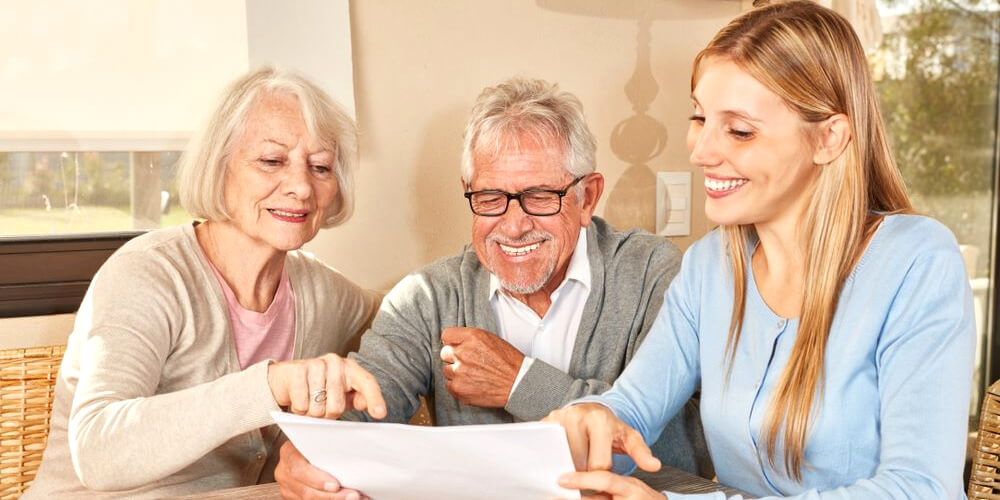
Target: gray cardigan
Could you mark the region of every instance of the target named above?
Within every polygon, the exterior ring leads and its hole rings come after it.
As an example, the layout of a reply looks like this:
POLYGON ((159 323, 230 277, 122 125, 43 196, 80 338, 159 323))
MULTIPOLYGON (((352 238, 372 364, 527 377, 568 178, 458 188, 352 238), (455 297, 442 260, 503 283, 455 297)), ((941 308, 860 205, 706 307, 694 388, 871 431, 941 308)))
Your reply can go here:
MULTIPOLYGON (((484 268, 470 246, 458 255, 440 260, 405 278, 387 294, 370 330, 362 338, 360 351, 350 355, 377 378, 387 403, 389 421, 406 423, 419 408, 419 396, 425 396, 437 425, 488 424, 535 420, 579 397, 606 391, 620 374, 653 323, 667 287, 680 268, 680 251, 666 239, 635 230, 620 233, 596 216, 587 231, 592 287, 583 312, 568 374, 540 360, 535 360, 503 409, 463 405, 447 391, 439 355, 442 329, 452 326, 467 326, 497 332, 496 319, 489 298, 490 273, 484 268)), ((661 440, 670 444, 656 447, 663 462, 693 472, 706 473, 707 454, 695 406, 678 416, 666 429, 661 440)), ((357 414, 348 417, 368 419, 367 415, 357 414)))

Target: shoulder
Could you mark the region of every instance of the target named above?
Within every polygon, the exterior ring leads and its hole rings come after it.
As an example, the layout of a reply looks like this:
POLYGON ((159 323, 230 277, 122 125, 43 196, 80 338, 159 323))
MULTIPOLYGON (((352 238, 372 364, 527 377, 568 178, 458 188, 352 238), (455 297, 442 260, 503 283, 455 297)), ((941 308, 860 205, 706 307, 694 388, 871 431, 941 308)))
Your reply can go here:
POLYGON ((907 246, 920 249, 947 248, 953 249, 957 247, 957 242, 951 230, 939 221, 930 217, 919 215, 900 214, 896 215, 889 215, 884 218, 880 231, 884 231, 887 237, 888 242, 896 246, 907 246))
POLYGON ((404 298, 410 300, 416 297, 423 296, 432 298, 447 295, 454 295, 471 283, 472 277, 477 276, 485 271, 472 248, 467 246, 461 253, 436 260, 407 275, 397 283, 387 295, 387 299, 393 298, 397 299, 404 298))
POLYGON ((327 264, 310 252, 302 250, 296 250, 287 253, 285 262, 290 281, 301 288, 305 288, 304 284, 309 284, 321 290, 333 290, 356 287, 356 285, 338 270, 327 264))
POLYGON ((932 218, 919 215, 898 214, 886 216, 869 245, 869 251, 865 255, 859 268, 863 267, 871 259, 889 267, 909 266, 916 261, 929 258, 962 260, 958 244, 952 232, 943 224, 932 218))
POLYGON ((201 265, 192 225, 185 225, 155 230, 133 238, 112 254, 97 273, 96 279, 102 276, 116 280, 133 281, 154 278, 169 280, 171 276, 180 276, 185 282, 193 278, 192 267, 201 265))
POLYGON ((603 256, 606 261, 622 261, 628 263, 646 262, 650 264, 667 265, 672 267, 678 265, 681 259, 681 252, 670 240, 665 237, 652 234, 640 229, 631 229, 623 231, 617 230, 604 220, 595 216, 587 229, 588 233, 589 243, 595 243, 599 254, 603 256))
POLYGON ((705 269, 703 268, 717 269, 728 268, 729 262, 729 256, 725 236, 720 228, 717 228, 712 230, 692 244, 687 250, 684 255, 682 268, 687 269, 705 269))

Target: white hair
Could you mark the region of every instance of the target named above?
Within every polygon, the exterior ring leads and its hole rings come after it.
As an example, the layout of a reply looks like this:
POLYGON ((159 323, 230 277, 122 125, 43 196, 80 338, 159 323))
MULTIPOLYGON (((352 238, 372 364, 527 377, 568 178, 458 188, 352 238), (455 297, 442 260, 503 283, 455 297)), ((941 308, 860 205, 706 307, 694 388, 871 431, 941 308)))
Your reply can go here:
POLYGON ((542 144, 558 145, 566 154, 565 168, 574 178, 594 172, 596 164, 595 160, 596 142, 586 123, 582 105, 577 97, 559 89, 558 85, 541 80, 513 77, 496 86, 484 89, 477 99, 465 130, 462 163, 462 179, 469 184, 473 175, 475 159, 482 158, 492 159, 511 150, 518 151, 521 134, 526 134, 542 144))
POLYGON ((318 86, 297 73, 268 67, 263 67, 246 74, 230 85, 202 130, 192 140, 180 163, 179 176, 179 195, 181 204, 193 217, 219 221, 232 219, 225 208, 224 191, 224 175, 235 145, 244 132, 249 111, 257 99, 264 95, 287 94, 297 98, 308 131, 326 147, 336 148, 335 174, 338 182, 338 190, 329 215, 323 222, 323 227, 337 226, 349 219, 354 210, 354 172, 358 166, 357 149, 357 134, 354 122, 344 110, 318 86))

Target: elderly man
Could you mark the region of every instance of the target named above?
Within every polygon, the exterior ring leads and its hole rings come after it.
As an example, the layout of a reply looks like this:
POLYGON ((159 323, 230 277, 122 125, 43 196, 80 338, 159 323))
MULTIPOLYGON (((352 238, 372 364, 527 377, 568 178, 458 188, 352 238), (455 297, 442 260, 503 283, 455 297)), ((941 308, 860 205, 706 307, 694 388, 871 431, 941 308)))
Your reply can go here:
MULTIPOLYGON (((542 80, 511 79, 480 94, 465 132, 462 184, 473 214, 472 245, 457 256, 442 259, 403 279, 388 295, 354 359, 376 377, 387 403, 388 421, 407 422, 419 408, 421 394, 426 396, 437 425, 487 424, 538 419, 575 398, 605 391, 622 371, 654 320, 667 285, 679 269, 680 252, 665 239, 637 231, 617 232, 593 213, 604 188, 604 177, 595 171, 595 142, 585 122, 581 103, 573 96, 542 80)), ((695 409, 691 407, 664 430, 658 455, 667 464, 704 474, 709 466, 695 409)), ((308 464, 291 444, 284 445, 276 476, 286 497, 309 496, 338 490, 337 480, 308 464)), ((350 414, 346 417, 370 419, 366 414, 350 414)))

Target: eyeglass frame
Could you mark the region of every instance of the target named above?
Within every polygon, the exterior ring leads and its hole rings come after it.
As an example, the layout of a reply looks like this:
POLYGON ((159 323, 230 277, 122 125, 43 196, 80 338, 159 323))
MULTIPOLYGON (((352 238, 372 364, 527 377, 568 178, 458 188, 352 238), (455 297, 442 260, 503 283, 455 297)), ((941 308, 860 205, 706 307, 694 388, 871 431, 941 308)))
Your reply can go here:
POLYGON ((511 193, 501 190, 491 189, 465 192, 464 197, 468 200, 470 208, 474 215, 485 217, 498 217, 504 215, 509 209, 510 201, 516 199, 522 210, 528 215, 543 217, 556 215, 560 213, 562 208, 562 199, 569 191, 574 186, 591 174, 585 174, 576 178, 564 188, 560 190, 533 188, 515 193, 511 193), (541 214, 533 213, 526 209, 522 201, 522 197, 526 194, 536 194, 543 193, 554 194, 558 196, 558 206, 555 212, 541 214), (477 213, 472 201, 472 197, 483 193, 489 193, 506 196, 506 202, 503 211, 495 214, 485 214, 477 213))

